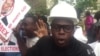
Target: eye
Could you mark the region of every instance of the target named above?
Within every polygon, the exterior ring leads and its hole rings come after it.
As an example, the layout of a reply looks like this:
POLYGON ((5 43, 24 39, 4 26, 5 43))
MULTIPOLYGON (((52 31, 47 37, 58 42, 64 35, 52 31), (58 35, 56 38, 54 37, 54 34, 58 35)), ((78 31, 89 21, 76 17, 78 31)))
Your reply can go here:
POLYGON ((64 28, 68 30, 74 29, 73 28, 73 26, 67 25, 65 25, 64 28))
POLYGON ((57 29, 59 27, 57 26, 52 26, 53 29, 57 29))

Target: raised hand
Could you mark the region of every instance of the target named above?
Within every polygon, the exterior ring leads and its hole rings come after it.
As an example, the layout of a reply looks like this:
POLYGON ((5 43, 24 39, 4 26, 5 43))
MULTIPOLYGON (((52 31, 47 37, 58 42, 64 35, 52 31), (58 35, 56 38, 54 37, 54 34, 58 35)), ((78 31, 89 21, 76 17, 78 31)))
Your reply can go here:
POLYGON ((38 29, 39 30, 33 32, 37 35, 37 36, 41 38, 41 37, 46 36, 48 36, 48 31, 46 23, 43 22, 43 20, 39 19, 37 23, 36 24, 36 25, 38 29))

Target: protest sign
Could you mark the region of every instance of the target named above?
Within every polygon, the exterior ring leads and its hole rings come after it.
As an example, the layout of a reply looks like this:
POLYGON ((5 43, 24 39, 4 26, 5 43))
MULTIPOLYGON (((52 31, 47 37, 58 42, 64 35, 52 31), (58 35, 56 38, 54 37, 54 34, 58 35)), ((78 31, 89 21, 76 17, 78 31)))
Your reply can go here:
POLYGON ((19 49, 17 45, 4 45, 0 46, 0 52, 19 52, 19 49))
POLYGON ((12 32, 12 29, 17 26, 18 22, 23 18, 25 14, 29 11, 30 7, 31 6, 27 5, 27 2, 26 4, 24 0, 0 0, 0 40, 4 41, 8 39, 10 36, 12 32))

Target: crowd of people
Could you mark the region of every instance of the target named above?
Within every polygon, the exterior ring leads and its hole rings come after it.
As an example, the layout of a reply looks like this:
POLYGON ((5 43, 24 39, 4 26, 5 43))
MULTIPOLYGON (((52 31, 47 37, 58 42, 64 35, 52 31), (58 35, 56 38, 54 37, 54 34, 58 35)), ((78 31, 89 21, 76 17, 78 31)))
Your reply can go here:
MULTIPOLYGON (((91 14, 88 10, 86 13, 85 27, 86 31, 86 37, 83 33, 81 26, 78 25, 79 21, 77 17, 77 12, 76 14, 75 8, 65 2, 61 2, 56 5, 51 9, 50 14, 47 18, 47 16, 43 16, 31 13, 27 13, 24 18, 24 19, 20 21, 16 28, 13 29, 13 33, 15 37, 16 37, 20 52, 21 55, 17 55, 20 56, 100 56, 99 51, 100 53, 100 47, 99 49, 100 45, 99 43, 100 39, 100 21, 99 23, 100 15, 100 11, 96 12, 94 17, 91 16, 91 14), (98 21, 95 24, 93 21, 94 18, 98 21), (50 24, 48 24, 48 19, 49 17, 50 24)), ((3 56, 2 54, 1 56, 3 56)), ((15 56, 17 56, 16 54, 15 56)))
MULTIPOLYGON (((95 54, 93 50, 90 46, 94 47, 92 45, 94 44, 90 43, 89 42, 91 38, 92 40, 92 37, 98 38, 99 38, 99 33, 95 32, 97 34, 93 36, 92 36, 90 30, 91 32, 90 28, 93 27, 94 27, 93 24, 93 18, 90 14, 90 12, 87 12, 86 15, 86 23, 85 21, 87 36, 88 41, 86 42, 85 43, 85 44, 78 40, 77 41, 78 34, 79 32, 76 33, 76 36, 73 36, 75 33, 78 26, 79 25, 75 25, 80 21, 78 21, 76 12, 74 8, 68 4, 64 2, 60 3, 62 4, 56 4, 58 5, 54 6, 50 13, 50 14, 49 18, 51 22, 50 23, 50 27, 47 21, 47 17, 45 16, 41 16, 34 14, 30 13, 26 14, 24 18, 21 22, 21 24, 17 24, 19 25, 14 30, 15 37, 16 36, 20 51, 22 56, 95 56, 95 54), (70 9, 71 11, 72 9, 72 13, 68 13, 70 9), (89 45, 87 44, 88 42, 89 44, 89 45), (69 6, 69 10, 68 8, 69 6), (90 23, 89 21, 90 19, 90 23)), ((97 31, 99 31, 96 28, 98 28, 98 26, 95 27, 96 32, 97 31)), ((78 37, 81 38, 83 36, 78 37)), ((85 38, 84 36, 83 38, 85 38)))

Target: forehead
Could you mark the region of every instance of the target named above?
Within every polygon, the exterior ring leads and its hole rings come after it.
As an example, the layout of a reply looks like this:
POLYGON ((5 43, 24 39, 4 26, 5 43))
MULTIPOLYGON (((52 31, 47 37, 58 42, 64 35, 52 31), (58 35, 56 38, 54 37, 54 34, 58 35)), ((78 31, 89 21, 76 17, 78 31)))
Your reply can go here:
POLYGON ((52 23, 53 24, 59 24, 72 25, 73 23, 73 21, 69 19, 71 18, 53 18, 52 23))
POLYGON ((7 0, 5 1, 9 3, 14 2, 14 0, 7 0))
POLYGON ((34 22, 33 18, 29 17, 26 17, 24 20, 24 22, 28 22, 29 23, 34 22))

